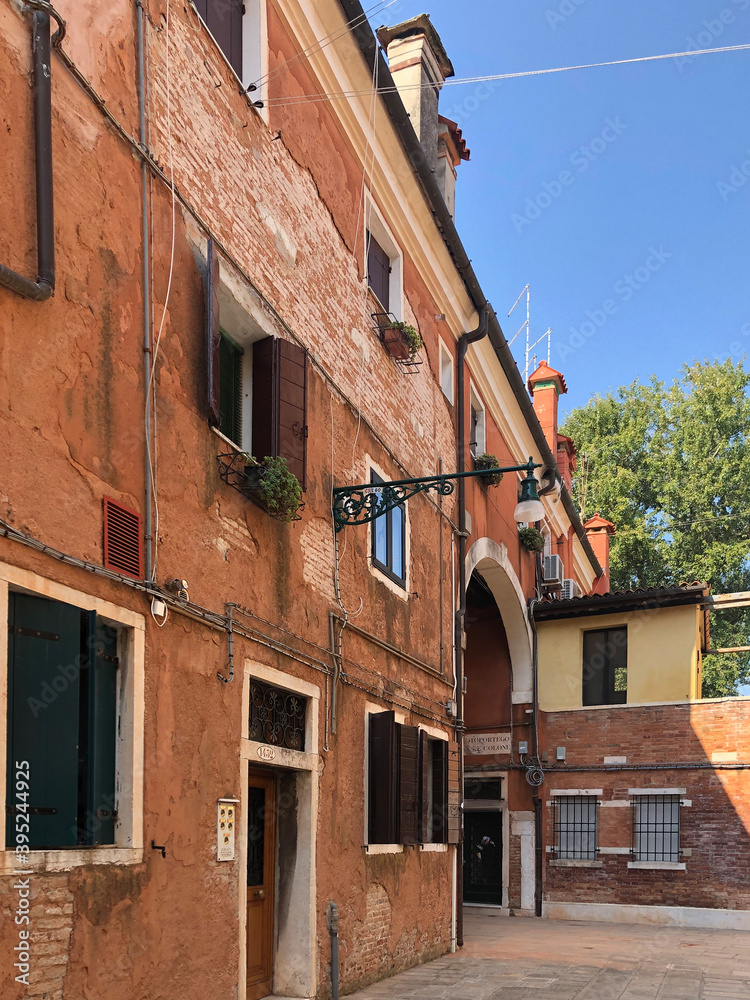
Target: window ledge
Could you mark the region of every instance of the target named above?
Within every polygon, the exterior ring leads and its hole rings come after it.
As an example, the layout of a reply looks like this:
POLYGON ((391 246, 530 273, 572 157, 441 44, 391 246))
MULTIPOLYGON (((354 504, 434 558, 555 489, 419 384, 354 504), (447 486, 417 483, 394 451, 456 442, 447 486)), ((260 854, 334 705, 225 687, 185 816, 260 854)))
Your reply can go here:
POLYGON ((559 867, 592 868, 599 868, 603 867, 603 862, 598 860, 586 859, 560 858, 555 858, 548 863, 552 866, 559 867))
POLYGON ((429 843, 420 845, 420 851, 428 853, 446 853, 448 849, 448 845, 443 843, 429 843))
POLYGON ((371 845, 364 845, 365 853, 369 855, 399 854, 404 852, 404 845, 398 844, 369 844, 371 845))
POLYGON ((686 863, 680 862, 673 862, 639 861, 627 863, 628 869, 643 870, 656 870, 679 871, 686 871, 686 863))
POLYGON ((29 864, 19 864, 15 850, 10 849, 0 852, 0 873, 7 873, 12 871, 47 872, 65 871, 74 868, 96 865, 134 865, 143 862, 143 848, 125 848, 114 846, 102 846, 90 848, 74 848, 58 850, 33 850, 28 853, 29 864))

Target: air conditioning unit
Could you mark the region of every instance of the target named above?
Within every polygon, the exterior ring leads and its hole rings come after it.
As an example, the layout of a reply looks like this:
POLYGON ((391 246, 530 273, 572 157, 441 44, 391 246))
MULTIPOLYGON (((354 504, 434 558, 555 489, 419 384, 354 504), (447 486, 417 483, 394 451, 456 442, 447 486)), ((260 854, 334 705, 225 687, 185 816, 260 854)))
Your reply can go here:
POLYGON ((561 585, 564 577, 564 569, 560 555, 545 555, 543 561, 543 580, 546 585, 561 585))
POLYGON ((564 579, 562 583, 562 589, 559 597, 563 600, 569 600, 583 595, 581 589, 574 579, 564 579))

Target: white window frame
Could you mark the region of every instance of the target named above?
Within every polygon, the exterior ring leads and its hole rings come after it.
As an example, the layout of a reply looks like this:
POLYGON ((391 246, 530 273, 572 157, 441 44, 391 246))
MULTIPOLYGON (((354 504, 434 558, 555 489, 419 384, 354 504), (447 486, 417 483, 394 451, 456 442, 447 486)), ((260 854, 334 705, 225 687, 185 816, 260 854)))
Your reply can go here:
POLYGON ((368 231, 372 234, 384 251, 388 254, 390 266, 389 291, 389 311, 400 321, 404 319, 403 264, 403 253, 371 196, 366 192, 365 197, 365 210, 366 224, 363 228, 363 255, 365 274, 365 281, 367 281, 368 231))
MULTIPOLYGON (((63 602, 97 614, 107 623, 120 629, 118 656, 120 661, 117 693, 116 802, 115 844, 53 850, 39 849, 29 851, 28 871, 60 871, 81 866, 107 864, 128 865, 143 861, 143 821, 145 620, 143 615, 9 564, 0 563, 0 622, 8 622, 8 595, 11 590, 63 602)), ((0 630, 0 704, 6 708, 0 714, 0 787, 4 802, 6 784, 13 772, 13 764, 7 757, 8 637, 8 631, 6 626, 0 630)), ((4 807, 0 812, 0 872, 8 872, 18 867, 15 848, 6 846, 6 816, 4 807)), ((157 757, 152 766, 158 768, 160 761, 157 757)))
MULTIPOLYGON (((682 837, 682 822, 681 811, 683 807, 683 797, 686 789, 650 789, 645 787, 637 790, 629 789, 633 806, 633 848, 632 859, 628 864, 628 868, 660 870, 686 870, 686 865, 681 861, 682 853, 681 843, 682 837), (651 860, 639 856, 638 849, 642 844, 636 844, 636 833, 635 824, 639 822, 638 811, 645 806, 651 805, 656 803, 644 801, 658 799, 676 801, 677 811, 677 827, 676 831, 677 843, 677 860, 657 859, 651 860)), ((641 837, 647 837, 647 833, 641 832, 641 837)), ((643 853, 648 854, 647 848, 643 853)), ((664 809, 664 801, 661 808, 664 809)))
POLYGON ((454 379, 453 368, 454 370, 453 357, 444 342, 440 338, 439 345, 439 380, 441 389, 448 402, 454 404, 454 379))
MULTIPOLYGON (((450 742, 449 736, 442 730, 435 727, 420 724, 417 728, 420 732, 424 732, 428 736, 433 739, 438 739, 448 743, 450 742)), ((423 843, 419 845, 421 852, 432 853, 447 853, 450 845, 446 842, 440 843, 423 843)), ((446 819, 446 836, 447 834, 447 817, 446 819)))
MULTIPOLYGON (((470 408, 476 412, 478 417, 477 424, 477 437, 476 448, 472 455, 474 456, 483 454, 487 452, 486 435, 486 409, 481 399, 472 385, 470 391, 470 408)), ((471 418, 470 420, 470 442, 471 440, 471 418)))

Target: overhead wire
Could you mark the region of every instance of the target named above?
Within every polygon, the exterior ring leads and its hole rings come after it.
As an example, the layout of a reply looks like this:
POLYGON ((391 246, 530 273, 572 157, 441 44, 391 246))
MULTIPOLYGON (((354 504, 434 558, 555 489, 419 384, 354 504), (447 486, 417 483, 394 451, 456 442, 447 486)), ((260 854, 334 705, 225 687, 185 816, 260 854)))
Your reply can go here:
MULTIPOLYGON (((514 79, 596 68, 624 65, 678 58, 689 58, 709 54, 715 54, 750 50, 750 42, 737 45, 678 52, 568 66, 501 74, 494 74, 445 80, 444 87, 497 82, 514 79)), ((284 107, 302 103, 314 103, 323 101, 344 100, 369 94, 370 90, 353 90, 347 91, 273 98, 269 100, 269 106, 284 107)), ((383 94, 412 90, 435 89, 436 83, 406 84, 379 88, 378 93, 383 94)))

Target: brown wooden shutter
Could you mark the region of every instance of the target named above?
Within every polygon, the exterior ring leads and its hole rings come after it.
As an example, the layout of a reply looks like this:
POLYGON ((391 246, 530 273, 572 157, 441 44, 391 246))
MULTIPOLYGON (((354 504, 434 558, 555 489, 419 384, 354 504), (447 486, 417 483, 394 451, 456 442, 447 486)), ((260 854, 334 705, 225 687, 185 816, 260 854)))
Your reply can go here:
POLYGON ((419 825, 419 837, 420 843, 430 843, 432 839, 432 818, 429 807, 430 797, 430 786, 432 762, 431 742, 429 736, 421 729, 419 735, 419 825))
POLYGON ((449 844, 459 844, 461 839, 461 816, 460 812, 461 794, 460 765, 460 758, 459 743, 449 742, 447 755, 448 759, 447 791, 448 803, 447 817, 448 835, 447 840, 449 844))
POLYGON ((397 725, 395 721, 395 713, 391 711, 373 714, 368 717, 369 733, 369 757, 368 780, 369 795, 368 808, 368 842, 375 844, 389 844, 397 842, 397 825, 398 817, 396 807, 397 773, 397 725))
POLYGON ((285 458, 290 470, 306 489, 307 415, 307 379, 308 357, 305 349, 289 341, 270 337, 253 343, 253 454, 258 460, 268 456, 285 458))
POLYGON ((105 568, 139 579, 143 579, 142 541, 141 520, 139 513, 119 503, 112 498, 104 497, 103 502, 103 563, 105 568))
POLYGON ((448 843, 448 742, 441 740, 431 740, 432 756, 432 796, 433 802, 432 825, 432 841, 436 843, 448 843))
POLYGON ((208 238, 207 251, 206 286, 206 311, 205 315, 207 364, 207 400, 208 418, 211 426, 220 427, 220 358, 221 340, 219 295, 220 283, 219 258, 212 238, 208 238))
POLYGON ((194 0, 197 11, 206 25, 237 75, 242 77, 242 19, 244 8, 242 0, 194 0))
POLYGON ((419 842, 418 816, 419 790, 418 778, 419 774, 419 733, 416 727, 398 724, 399 764, 399 791, 398 802, 400 843, 412 845, 419 842))

